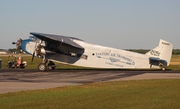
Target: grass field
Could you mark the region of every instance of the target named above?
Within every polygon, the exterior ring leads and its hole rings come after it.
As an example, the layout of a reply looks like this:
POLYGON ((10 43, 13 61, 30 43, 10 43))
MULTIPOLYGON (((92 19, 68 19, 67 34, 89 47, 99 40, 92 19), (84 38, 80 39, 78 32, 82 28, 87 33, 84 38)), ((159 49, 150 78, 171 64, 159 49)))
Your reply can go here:
MULTIPOLYGON (((27 65, 26 69, 37 69, 39 64, 40 62, 41 64, 42 59, 38 58, 34 58, 33 63, 32 60, 32 56, 26 55, 24 55, 23 58, 24 61, 27 61, 27 65)), ((5 69, 6 69, 7 63, 9 60, 11 61, 15 59, 15 58, 11 56, 8 58, 8 56, 1 56, 0 54, 0 58, 2 61, 2 68, 5 69)), ((58 63, 54 63, 58 66, 56 68, 68 69, 75 68, 83 68, 81 67, 80 67, 68 65, 58 63)))
MULTIPOLYGON (((180 106, 180 79, 159 79, 155 80, 143 80, 121 81, 108 82, 98 83, 94 83, 75 86, 69 86, 57 88, 38 90, 26 91, 16 92, 10 93, 0 94, 0 109, 32 109, 30 108, 37 109, 145 109, 178 109, 180 106)), ((36 58, 31 64, 31 56, 25 56, 24 58, 28 63, 27 69, 35 69, 41 60, 36 58)), ((180 61, 180 56, 172 56, 171 63, 169 67, 179 71, 180 61)), ((2 60, 3 69, 6 66, 8 59, 7 57, 0 56, 2 60)), ((72 66, 64 65, 58 68, 80 68, 72 66)))
POLYGON ((168 68, 174 70, 180 70, 180 55, 173 55, 171 59, 170 65, 166 68, 168 68))
POLYGON ((71 86, 58 88, 39 90, 18 92, 14 93, 0 94, 0 109, 31 109, 29 108, 37 109, 178 109, 180 106, 180 79, 165 79, 163 80, 155 80, 121 81, 112 82, 98 83, 88 84, 76 86, 71 86))

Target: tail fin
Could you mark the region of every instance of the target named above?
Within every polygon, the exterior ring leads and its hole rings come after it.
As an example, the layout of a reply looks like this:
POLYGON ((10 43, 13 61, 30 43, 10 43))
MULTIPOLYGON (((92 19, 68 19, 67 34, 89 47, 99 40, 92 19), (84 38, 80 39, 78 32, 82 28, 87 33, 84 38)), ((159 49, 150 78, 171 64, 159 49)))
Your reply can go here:
POLYGON ((167 62, 167 65, 165 66, 168 66, 170 62, 172 54, 173 45, 171 43, 164 40, 160 39, 159 46, 158 46, 155 48, 146 53, 146 55, 151 56, 149 57, 157 58, 161 60, 163 60, 167 62))

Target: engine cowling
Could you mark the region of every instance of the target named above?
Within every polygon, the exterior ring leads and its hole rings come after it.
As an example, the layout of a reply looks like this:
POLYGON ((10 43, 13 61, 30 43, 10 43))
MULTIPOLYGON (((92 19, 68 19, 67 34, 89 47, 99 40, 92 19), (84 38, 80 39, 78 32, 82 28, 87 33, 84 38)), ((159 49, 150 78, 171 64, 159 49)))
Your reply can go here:
POLYGON ((39 57, 43 57, 46 53, 46 51, 42 45, 40 44, 39 44, 36 49, 35 52, 36 50, 36 55, 39 57))
POLYGON ((12 42, 12 44, 16 44, 16 50, 19 52, 23 51, 21 50, 22 40, 20 37, 17 41, 18 42, 12 42))

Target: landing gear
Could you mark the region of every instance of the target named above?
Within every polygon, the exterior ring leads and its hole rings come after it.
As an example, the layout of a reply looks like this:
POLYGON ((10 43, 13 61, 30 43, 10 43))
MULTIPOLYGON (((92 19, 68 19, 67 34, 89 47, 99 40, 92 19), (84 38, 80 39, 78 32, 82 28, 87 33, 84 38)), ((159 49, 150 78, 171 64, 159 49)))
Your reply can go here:
POLYGON ((48 69, 54 70, 55 68, 55 64, 51 61, 49 61, 48 65, 48 69))
POLYGON ((48 69, 53 70, 55 69, 55 64, 51 61, 50 60, 47 66, 46 65, 46 64, 48 60, 46 60, 44 61, 38 65, 38 70, 40 71, 44 71, 48 69))
POLYGON ((45 71, 46 69, 46 64, 44 63, 40 63, 38 66, 39 71, 45 71))
POLYGON ((167 69, 164 67, 162 67, 161 70, 164 71, 167 69))
POLYGON ((159 63, 159 66, 163 72, 164 70, 165 72, 166 68, 162 63, 159 63))

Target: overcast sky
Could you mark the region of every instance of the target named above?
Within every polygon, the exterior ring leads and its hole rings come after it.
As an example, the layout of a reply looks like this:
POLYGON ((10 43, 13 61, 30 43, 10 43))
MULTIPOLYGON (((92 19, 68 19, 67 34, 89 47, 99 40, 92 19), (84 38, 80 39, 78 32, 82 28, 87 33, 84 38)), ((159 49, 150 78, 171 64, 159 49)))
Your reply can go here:
POLYGON ((150 49, 155 47, 159 44, 159 39, 163 39, 173 43, 175 49, 180 49, 180 0, 0 0, 0 48, 8 49, 9 48, 16 48, 11 43, 21 37, 23 39, 30 37, 30 32, 37 32, 53 34, 69 36, 73 36, 84 40, 90 43, 106 46, 122 49, 150 49))

